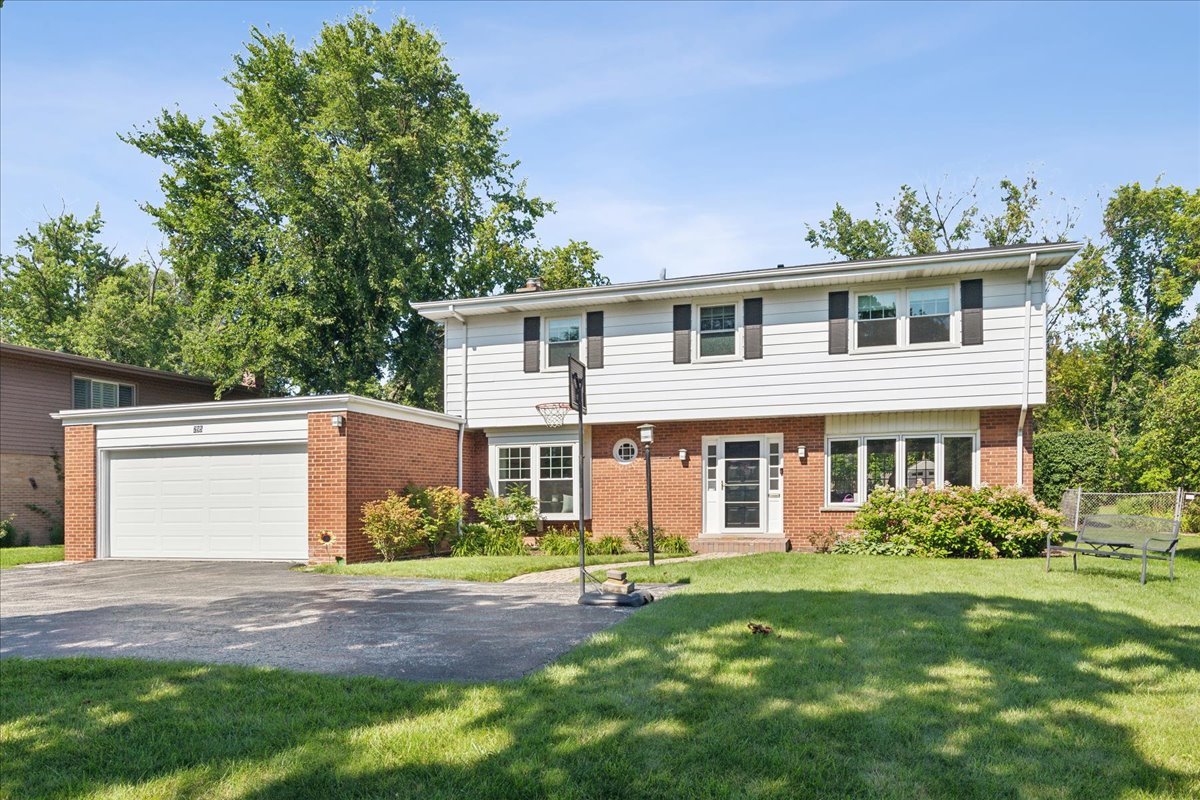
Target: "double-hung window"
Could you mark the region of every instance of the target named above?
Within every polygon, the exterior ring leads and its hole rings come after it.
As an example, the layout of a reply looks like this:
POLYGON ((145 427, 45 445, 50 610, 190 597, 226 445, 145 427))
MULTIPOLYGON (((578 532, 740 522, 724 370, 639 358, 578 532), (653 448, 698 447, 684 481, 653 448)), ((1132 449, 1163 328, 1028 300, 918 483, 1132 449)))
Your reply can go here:
POLYGON ((520 487, 524 492, 537 500, 539 513, 547 517, 563 516, 568 517, 578 512, 575 458, 575 446, 567 444, 532 444, 528 445, 504 445, 495 448, 496 493, 505 496, 515 487, 520 487))
POLYGON ((546 328, 547 356, 546 362, 548 367, 566 367, 571 356, 579 360, 580 354, 581 328, 581 322, 578 316, 558 318, 547 319, 546 328))
POLYGON ((73 381, 73 408, 79 409, 128 407, 134 405, 134 385, 94 379, 75 377, 73 381))
POLYGON ((701 359, 714 357, 731 356, 737 354, 737 304, 725 304, 699 307, 698 344, 698 354, 701 359))
POLYGON ((827 441, 826 495, 828 505, 851 507, 861 505, 872 491, 880 488, 899 489, 913 489, 928 486, 974 486, 977 482, 976 434, 949 434, 874 435, 835 437, 827 441))
POLYGON ((954 340, 952 289, 948 286, 935 286, 879 291, 866 291, 855 293, 851 316, 854 326, 853 346, 856 351, 867 352, 877 348, 900 348, 951 344, 954 340))

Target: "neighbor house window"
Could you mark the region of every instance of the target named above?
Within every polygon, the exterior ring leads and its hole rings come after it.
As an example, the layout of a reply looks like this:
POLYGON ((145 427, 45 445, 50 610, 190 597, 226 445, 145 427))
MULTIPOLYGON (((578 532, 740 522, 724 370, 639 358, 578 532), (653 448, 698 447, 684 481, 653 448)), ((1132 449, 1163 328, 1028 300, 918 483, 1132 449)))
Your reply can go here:
POLYGON ((134 386, 127 384, 84 378, 73 378, 73 407, 77 409, 126 407, 134 405, 134 386))
POLYGON ((699 307, 699 358, 736 355, 736 304, 699 307))
POLYGON ((536 501, 541 516, 568 518, 578 513, 577 497, 578 493, 575 459, 576 447, 571 444, 500 445, 493 449, 496 479, 496 492, 503 496, 518 485, 536 501))
POLYGON ((920 434, 909 436, 866 436, 829 439, 827 445, 826 494, 830 505, 859 505, 874 489, 885 488, 905 490, 928 486, 975 486, 978 479, 975 434, 920 434))
POLYGON ((549 367, 562 367, 566 366, 570 357, 579 358, 580 352, 581 324, 578 316, 565 318, 549 319, 547 323, 547 363, 549 367))
POLYGON ((951 292, 949 287, 908 289, 908 343, 914 344, 951 341, 951 292))
POLYGON ((893 346, 897 344, 897 294, 893 292, 860 293, 857 297, 857 332, 856 345, 860 348, 870 347, 893 346))
POLYGON ((515 486, 520 486, 526 494, 532 494, 531 470, 531 447, 499 447, 498 454, 497 495, 504 496, 515 486))

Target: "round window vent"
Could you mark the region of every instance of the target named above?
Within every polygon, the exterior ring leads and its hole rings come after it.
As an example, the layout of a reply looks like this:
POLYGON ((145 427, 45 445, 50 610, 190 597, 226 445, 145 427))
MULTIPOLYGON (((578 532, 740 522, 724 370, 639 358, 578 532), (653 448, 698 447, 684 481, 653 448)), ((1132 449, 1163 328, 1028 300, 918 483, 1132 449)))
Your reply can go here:
POLYGON ((613 449, 613 454, 614 458, 618 463, 627 464, 632 462, 636 459, 638 452, 638 448, 636 444, 632 439, 625 438, 616 442, 613 449))

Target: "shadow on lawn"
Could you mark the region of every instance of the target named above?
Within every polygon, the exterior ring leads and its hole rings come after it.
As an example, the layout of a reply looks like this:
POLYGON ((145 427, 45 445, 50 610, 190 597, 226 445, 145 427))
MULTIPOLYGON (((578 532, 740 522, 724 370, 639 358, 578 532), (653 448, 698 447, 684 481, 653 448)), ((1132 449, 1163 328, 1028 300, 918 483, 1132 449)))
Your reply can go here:
MULTIPOLYGON (((893 595, 852 592, 793 591, 673 596, 578 649, 550 669, 517 683, 484 685, 406 684, 185 665, 18 663, 17 672, 58 675, 72 702, 35 701, 5 702, 0 720, 30 734, 6 738, 2 745, 5 787, 14 797, 53 793, 60 778, 76 792, 177 776, 171 794, 205 796, 222 776, 244 770, 245 791, 224 791, 236 797, 721 797, 725 796, 1064 797, 1110 798, 1136 791, 1185 796, 1200 777, 1146 762, 1121 698, 1147 696, 1140 710, 1148 718, 1182 701, 1164 679, 1200 669, 1200 631, 1154 625, 1132 615, 1102 611, 1081 603, 1048 603, 956 593, 893 595), (750 620, 774 625, 779 637, 752 637, 745 628, 750 620)), ((8 662, 4 667, 6 697, 14 691, 8 662)))

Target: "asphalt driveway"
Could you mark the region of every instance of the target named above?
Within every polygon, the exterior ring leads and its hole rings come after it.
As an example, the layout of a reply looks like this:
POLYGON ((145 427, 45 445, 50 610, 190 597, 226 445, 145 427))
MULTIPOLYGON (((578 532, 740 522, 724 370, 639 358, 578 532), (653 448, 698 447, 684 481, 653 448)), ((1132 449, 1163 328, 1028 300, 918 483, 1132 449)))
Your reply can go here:
POLYGON ((329 674, 367 675, 420 680, 491 680, 516 678, 543 665, 595 633, 633 613, 631 609, 577 606, 577 589, 569 585, 484 584, 463 582, 384 579, 302 573, 274 563, 210 562, 95 561, 87 563, 7 570, 0 574, 0 657, 61 657, 82 655, 262 665, 329 674))

